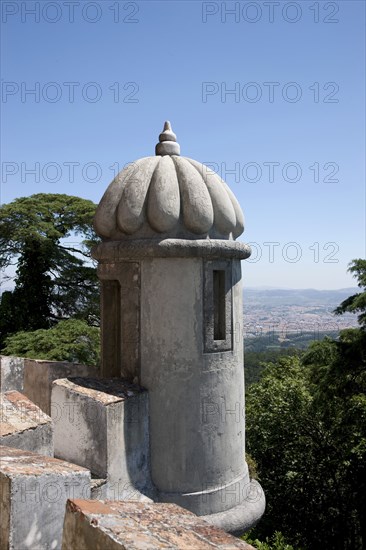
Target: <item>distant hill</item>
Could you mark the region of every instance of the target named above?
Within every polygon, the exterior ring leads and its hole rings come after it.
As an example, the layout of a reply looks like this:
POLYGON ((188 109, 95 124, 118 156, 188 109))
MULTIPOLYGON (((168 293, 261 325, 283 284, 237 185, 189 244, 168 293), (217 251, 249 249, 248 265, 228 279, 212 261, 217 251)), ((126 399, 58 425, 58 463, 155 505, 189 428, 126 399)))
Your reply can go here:
POLYGON ((263 288, 253 288, 244 288, 243 294, 245 305, 258 305, 275 307, 278 306, 326 306, 335 307, 348 297, 353 294, 361 291, 356 287, 333 290, 297 289, 263 288))

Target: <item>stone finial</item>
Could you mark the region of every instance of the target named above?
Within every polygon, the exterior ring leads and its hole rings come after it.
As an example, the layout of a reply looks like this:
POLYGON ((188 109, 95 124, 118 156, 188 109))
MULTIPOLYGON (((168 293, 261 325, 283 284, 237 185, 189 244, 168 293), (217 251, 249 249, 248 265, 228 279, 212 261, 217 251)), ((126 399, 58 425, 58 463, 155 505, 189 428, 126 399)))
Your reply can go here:
POLYGON ((166 121, 164 125, 163 132, 159 136, 159 143, 156 145, 155 152, 157 156, 174 155, 180 155, 180 145, 176 141, 176 135, 172 130, 170 122, 166 121))

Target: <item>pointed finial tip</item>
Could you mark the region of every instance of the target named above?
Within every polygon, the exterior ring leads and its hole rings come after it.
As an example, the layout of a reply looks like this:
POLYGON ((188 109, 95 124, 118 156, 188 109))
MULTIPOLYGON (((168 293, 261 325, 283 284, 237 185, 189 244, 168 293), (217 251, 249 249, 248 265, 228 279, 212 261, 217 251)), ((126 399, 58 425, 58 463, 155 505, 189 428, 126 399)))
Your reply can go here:
POLYGON ((156 155, 162 156, 167 155, 180 155, 180 147, 178 143, 176 143, 176 136, 172 129, 170 121, 165 121, 162 133, 160 133, 159 138, 159 142, 156 147, 156 155))

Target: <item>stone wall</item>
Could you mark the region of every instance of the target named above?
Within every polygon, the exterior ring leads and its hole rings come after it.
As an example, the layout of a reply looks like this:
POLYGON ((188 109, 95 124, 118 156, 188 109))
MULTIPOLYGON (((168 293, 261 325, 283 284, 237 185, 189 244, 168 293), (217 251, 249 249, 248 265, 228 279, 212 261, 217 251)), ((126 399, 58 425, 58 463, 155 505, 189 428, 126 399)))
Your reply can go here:
POLYGON ((72 500, 67 502, 62 550, 88 550, 92 548, 99 548, 105 550, 136 550, 140 549, 153 550, 161 548, 173 550, 212 550, 216 549, 235 550, 255 550, 252 546, 210 525, 192 513, 174 504, 156 504, 128 502, 72 500))
POLYGON ((25 396, 17 391, 8 391, 0 395, 0 416, 1 420, 0 431, 0 445, 31 451, 46 456, 53 456, 54 452, 53 437, 53 426, 51 418, 25 396))
POLYGON ((24 384, 24 358, 0 355, 0 391, 1 393, 5 392, 9 390, 16 390, 22 392, 24 384))
POLYGON ((201 518, 174 504, 156 503, 156 492, 150 477, 150 392, 121 379, 107 379, 95 378, 95 369, 71 363, 32 360, 13 357, 1 357, 0 489, 0 550, 61 550, 128 549, 166 547, 173 549, 240 548, 250 550, 250 546, 224 532, 215 525, 225 525, 228 531, 235 531, 235 522, 241 526, 243 510, 237 509, 238 519, 233 516, 234 524, 225 524, 226 518, 217 517, 201 518), (43 411, 52 411, 52 419, 43 411), (57 455, 54 459, 54 440, 57 455))

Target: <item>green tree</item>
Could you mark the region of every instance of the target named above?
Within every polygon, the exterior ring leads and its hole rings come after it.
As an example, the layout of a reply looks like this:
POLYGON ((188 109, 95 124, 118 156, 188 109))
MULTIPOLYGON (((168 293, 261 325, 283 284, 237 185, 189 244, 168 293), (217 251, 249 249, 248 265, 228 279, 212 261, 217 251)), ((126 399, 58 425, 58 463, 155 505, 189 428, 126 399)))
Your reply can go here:
POLYGON ((58 323, 50 329, 41 329, 30 332, 19 332, 6 338, 3 353, 7 355, 12 355, 37 359, 43 359, 63 361, 83 363, 89 365, 98 365, 100 354, 100 332, 98 327, 89 326, 85 321, 74 319, 69 319, 58 323))
POLYGON ((359 313, 360 328, 341 331, 337 339, 326 338, 320 342, 314 342, 300 358, 281 358, 275 363, 267 364, 259 382, 249 387, 247 398, 247 449, 257 464, 259 478, 267 495, 267 510, 264 518, 254 530, 254 538, 267 541, 277 529, 297 548, 312 549, 329 548, 343 550, 360 550, 366 546, 366 340, 365 322, 366 302, 365 298, 366 264, 365 260, 353 260, 351 269, 363 291, 344 301, 337 309, 338 315, 349 310, 359 313))
POLYGON ((16 286, 13 292, 11 307, 12 313, 16 320, 17 326, 25 330, 33 330, 39 328, 47 328, 50 326, 51 310, 51 286, 52 282, 49 273, 51 266, 52 250, 52 246, 50 242, 41 243, 34 240, 30 240, 25 243, 23 251, 19 258, 17 267, 16 286))
POLYGON ((96 271, 90 257, 90 247, 97 239, 92 227, 92 221, 96 207, 91 201, 71 196, 56 194, 38 194, 28 197, 19 198, 0 207, 0 268, 5 269, 10 265, 17 263, 16 284, 11 297, 7 292, 3 294, 0 307, 2 318, 0 325, 0 343, 7 335, 19 330, 31 330, 50 327, 58 321, 72 317, 86 319, 89 324, 97 324, 99 315, 98 286, 96 271), (77 248, 69 242, 71 237, 82 241, 81 246, 77 248))
POLYGON ((295 550, 292 545, 287 544, 286 540, 281 532, 276 531, 272 537, 266 537, 265 542, 262 542, 257 539, 253 540, 250 535, 250 532, 246 534, 246 535, 242 537, 248 543, 253 545, 258 550, 295 550))
POLYGON ((316 481, 317 458, 312 450, 318 427, 316 420, 310 416, 311 395, 307 381, 306 373, 297 357, 279 358, 278 363, 267 364, 259 382, 250 386, 246 401, 246 416, 247 450, 256 462, 260 481, 266 494, 267 506, 265 515, 254 532, 254 537, 264 541, 278 529, 298 548, 303 540, 303 526, 307 524, 311 515, 312 500, 318 492, 316 481))
POLYGON ((361 327, 366 331, 366 260, 362 259, 355 259, 350 264, 348 271, 354 275, 352 276, 357 277, 358 285, 363 291, 351 296, 342 302, 335 310, 335 314, 340 315, 346 312, 359 313, 358 320, 361 327))
POLYGON ((298 349, 294 348, 273 349, 264 347, 268 344, 268 338, 262 337, 261 339, 263 342, 262 347, 262 351, 251 351, 250 345, 246 345, 244 349, 245 379, 246 387, 260 379, 262 371, 263 371, 267 363, 276 363, 280 357, 293 356, 297 356, 301 353, 298 349))

